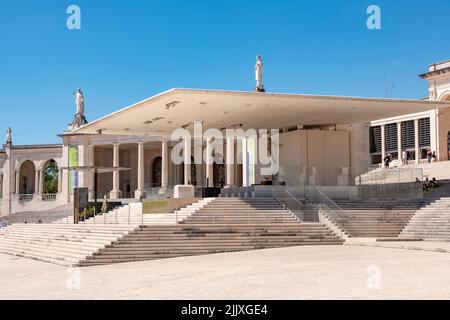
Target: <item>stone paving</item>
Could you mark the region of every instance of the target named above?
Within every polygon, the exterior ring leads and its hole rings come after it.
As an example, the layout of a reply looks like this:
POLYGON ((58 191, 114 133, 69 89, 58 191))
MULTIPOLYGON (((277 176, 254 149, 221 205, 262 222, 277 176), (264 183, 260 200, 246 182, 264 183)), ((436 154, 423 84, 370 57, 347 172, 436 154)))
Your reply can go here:
POLYGON ((361 246, 319 246, 297 247, 168 259, 75 269, 0 254, 0 299, 450 299, 450 257, 448 253, 361 246))

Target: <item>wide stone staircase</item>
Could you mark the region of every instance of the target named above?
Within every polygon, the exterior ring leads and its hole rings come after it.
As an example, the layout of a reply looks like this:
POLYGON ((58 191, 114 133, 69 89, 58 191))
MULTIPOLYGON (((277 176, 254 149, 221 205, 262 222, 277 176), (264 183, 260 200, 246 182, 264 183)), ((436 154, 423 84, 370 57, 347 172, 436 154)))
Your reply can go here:
POLYGON ((70 211, 70 205, 64 205, 53 209, 42 211, 30 211, 17 213, 1 218, 11 223, 52 223, 60 220, 67 216, 70 211))
POLYGON ((413 216, 416 211, 421 207, 422 200, 399 201, 393 200, 367 200, 363 201, 341 200, 336 200, 336 204, 343 210, 339 213, 342 215, 338 223, 340 228, 350 237, 384 238, 397 237, 413 216))
MULTIPOLYGON (((99 214, 84 221, 80 221, 79 224, 120 224, 141 225, 174 224, 184 219, 215 199, 213 198, 205 198, 183 208, 178 209, 172 213, 161 213, 143 214, 143 204, 140 202, 132 202, 111 210, 105 214, 99 214)), ((73 224, 73 215, 54 222, 56 223, 61 224, 73 224)))
POLYGON ((182 223, 175 225, 151 225, 141 226, 132 232, 91 256, 80 262, 80 265, 85 266, 165 258, 259 249, 306 245, 338 245, 344 242, 323 225, 318 223, 301 223, 292 214, 273 199, 263 198, 229 198, 217 198, 185 219, 182 223))
POLYGON ((56 264, 68 266, 78 265, 82 261, 112 242, 116 241, 134 230, 136 227, 125 225, 77 225, 71 224, 67 225, 59 224, 23 224, 17 223, 4 228, 0 229, 0 253, 8 254, 56 264))
POLYGON ((416 212, 414 216, 406 227, 404 228, 399 237, 400 239, 405 238, 414 238, 432 241, 450 241, 450 197, 441 197, 443 198, 432 199, 428 199, 426 203, 418 210, 416 212))

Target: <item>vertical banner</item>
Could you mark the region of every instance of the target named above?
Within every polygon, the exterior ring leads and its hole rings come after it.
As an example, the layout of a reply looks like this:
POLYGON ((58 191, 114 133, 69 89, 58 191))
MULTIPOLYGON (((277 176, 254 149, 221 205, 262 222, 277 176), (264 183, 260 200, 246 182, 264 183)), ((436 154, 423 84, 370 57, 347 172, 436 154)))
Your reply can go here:
MULTIPOLYGON (((76 146, 70 146, 69 149, 69 167, 74 167, 78 166, 78 147, 76 146)), ((74 193, 74 189, 78 187, 78 172, 74 170, 70 170, 69 173, 69 193, 72 194, 74 193)))
POLYGON ((248 185, 250 186, 255 184, 255 140, 253 139, 246 139, 247 141, 247 164, 246 162, 247 170, 247 177, 248 185))

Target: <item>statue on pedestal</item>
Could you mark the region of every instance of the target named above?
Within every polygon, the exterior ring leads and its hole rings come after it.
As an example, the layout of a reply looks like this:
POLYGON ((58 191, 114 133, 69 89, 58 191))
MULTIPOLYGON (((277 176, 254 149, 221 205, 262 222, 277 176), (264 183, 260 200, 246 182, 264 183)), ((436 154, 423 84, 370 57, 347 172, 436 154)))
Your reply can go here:
POLYGON ((7 132, 6 139, 6 143, 7 145, 11 145, 12 143, 12 139, 11 135, 12 131, 10 127, 8 127, 7 132))
POLYGON ((263 76, 263 65, 262 58, 259 54, 256 58, 255 72, 255 76, 256 84, 255 91, 260 92, 265 92, 264 86, 262 82, 263 76))
POLYGON ((86 124, 88 123, 84 115, 85 110, 84 101, 84 97, 83 93, 80 88, 78 90, 74 92, 74 97, 76 108, 76 113, 73 121, 71 125, 73 127, 71 128, 76 128, 86 124))
POLYGON ((79 115, 84 115, 84 97, 82 92, 81 89, 79 89, 75 92, 74 92, 76 108, 76 114, 79 115))

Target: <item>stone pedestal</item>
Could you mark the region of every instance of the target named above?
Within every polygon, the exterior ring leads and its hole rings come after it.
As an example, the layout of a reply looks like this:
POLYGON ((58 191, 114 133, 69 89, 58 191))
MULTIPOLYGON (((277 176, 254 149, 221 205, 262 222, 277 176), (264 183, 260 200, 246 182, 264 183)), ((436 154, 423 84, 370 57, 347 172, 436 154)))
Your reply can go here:
POLYGON ((88 122, 83 114, 76 114, 71 124, 69 124, 69 129, 74 129, 80 127, 80 126, 88 124, 88 122))
POLYGON ((141 199, 145 197, 146 196, 144 191, 142 190, 135 190, 135 199, 141 199))
POLYGON ((116 200, 121 198, 122 194, 122 192, 120 191, 116 191, 114 190, 110 192, 110 199, 112 199, 116 200))
POLYGON ((174 189, 174 198, 194 198, 195 192, 194 186, 190 185, 176 185, 174 189))

